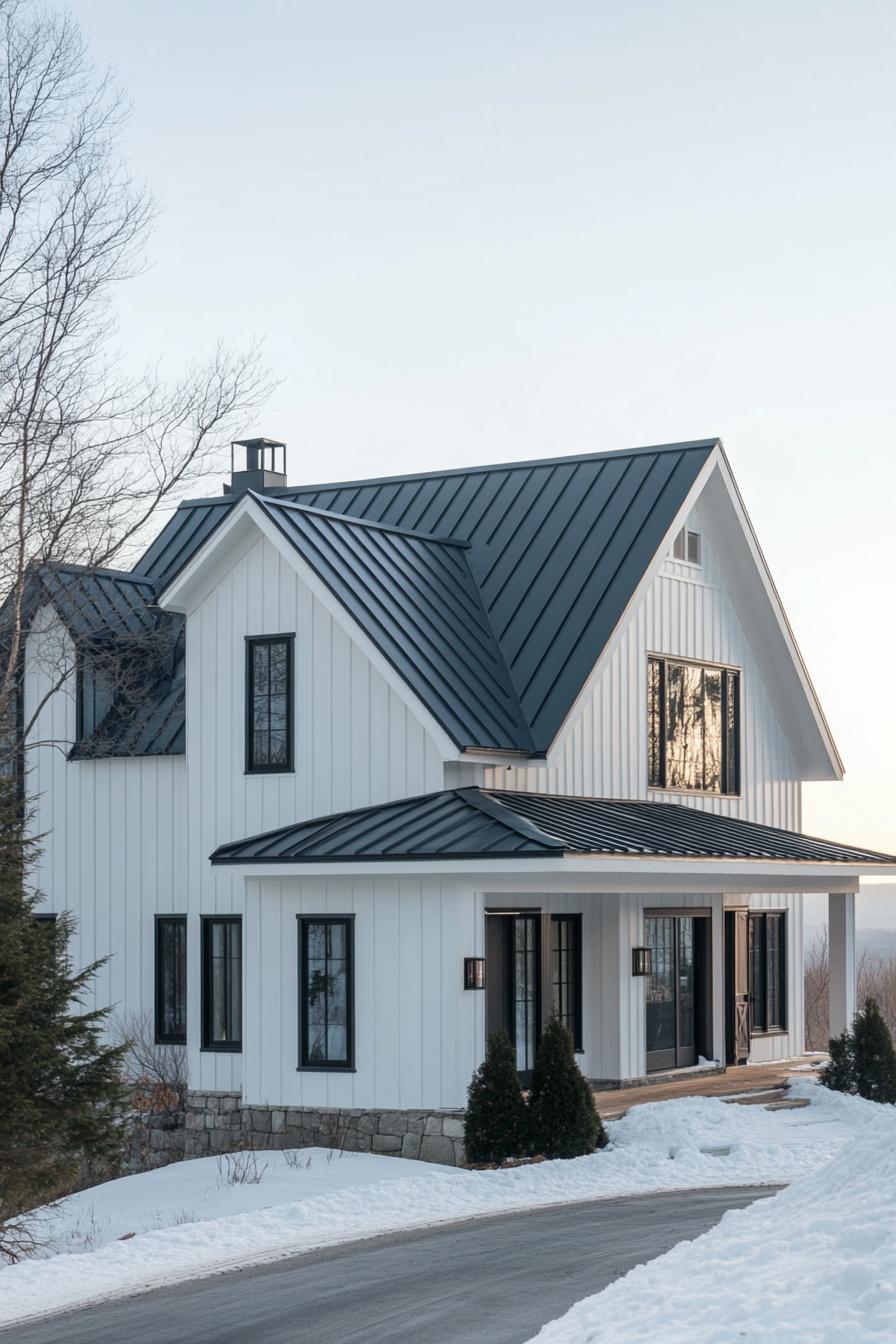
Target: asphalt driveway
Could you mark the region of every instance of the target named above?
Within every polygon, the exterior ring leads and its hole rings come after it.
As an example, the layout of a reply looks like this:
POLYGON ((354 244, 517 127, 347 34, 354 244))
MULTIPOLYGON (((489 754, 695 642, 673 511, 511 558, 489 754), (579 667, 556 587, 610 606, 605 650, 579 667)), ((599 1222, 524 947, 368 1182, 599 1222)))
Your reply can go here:
POLYGON ((445 1344, 476 1340, 496 1344, 521 1344, 579 1299, 599 1290, 638 1264, 658 1256, 683 1239, 696 1237, 714 1225, 728 1209, 742 1207, 773 1191, 752 1189, 693 1192, 597 1202, 540 1210, 360 1242, 269 1265, 200 1280, 0 1332, 0 1339, 25 1344, 223 1344, 445 1344))

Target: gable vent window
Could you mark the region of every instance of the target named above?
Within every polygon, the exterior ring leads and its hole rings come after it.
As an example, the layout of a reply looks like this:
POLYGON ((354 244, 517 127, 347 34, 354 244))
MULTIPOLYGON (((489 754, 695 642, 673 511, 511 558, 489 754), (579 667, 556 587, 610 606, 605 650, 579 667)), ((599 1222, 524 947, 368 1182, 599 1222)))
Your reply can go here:
POLYGON ((732 795, 740 791, 740 674, 736 670, 650 656, 648 663, 648 786, 654 788, 732 795))
POLYGON ((701 533, 683 527, 676 536, 674 540, 672 553, 675 560, 683 561, 698 566, 702 563, 701 533))
POLYGON ((293 718, 294 714, 293 635, 247 638, 246 773, 284 773, 293 771, 293 718))

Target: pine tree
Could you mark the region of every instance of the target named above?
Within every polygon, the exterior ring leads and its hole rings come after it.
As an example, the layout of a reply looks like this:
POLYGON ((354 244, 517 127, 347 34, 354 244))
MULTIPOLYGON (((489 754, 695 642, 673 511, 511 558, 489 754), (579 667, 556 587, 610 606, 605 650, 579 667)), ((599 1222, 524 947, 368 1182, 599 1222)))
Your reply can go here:
POLYGON ((853 1026, 852 1050, 855 1090, 861 1096, 874 1101, 885 1103, 896 1103, 896 1055, 891 1034, 880 1012, 877 1002, 872 998, 867 998, 862 1011, 856 1016, 853 1026))
POLYGON ((830 1039, 828 1048, 830 1060, 819 1072, 819 1081, 831 1090, 848 1093, 855 1093, 854 1079, 853 1043, 851 1033, 845 1030, 840 1036, 830 1039))
POLYGON ((830 1061, 821 1072, 821 1082, 831 1089, 856 1095, 882 1103, 896 1103, 896 1055, 891 1034, 874 999, 868 997, 861 1012, 854 1017, 852 1029, 829 1041, 830 1061))
POLYGON ((595 1106, 592 1090, 575 1061, 573 1036, 557 1016, 553 1016, 543 1032, 537 1051, 529 1099, 530 1139, 532 1150, 549 1158, 571 1158, 587 1154, 606 1143, 606 1135, 595 1106))
POLYGON ((467 1160, 474 1163, 500 1162, 506 1159, 524 1156, 527 1151, 527 1112, 518 1077, 515 1052, 507 1033, 502 1030, 489 1037, 484 1061, 474 1075, 469 1087, 465 1124, 465 1148, 467 1160))
POLYGON ((123 1145, 119 1119, 125 1101, 120 1071, 124 1047, 111 1047, 102 1043, 101 1032, 109 1010, 77 1012, 78 1004, 101 963, 74 972, 67 948, 73 924, 63 915, 54 923, 34 919, 38 898, 27 886, 28 873, 37 856, 37 843, 28 836, 15 783, 0 779, 0 1117, 0 1254, 3 1250, 2 1226, 11 1216, 58 1196, 86 1169, 114 1175, 123 1145))

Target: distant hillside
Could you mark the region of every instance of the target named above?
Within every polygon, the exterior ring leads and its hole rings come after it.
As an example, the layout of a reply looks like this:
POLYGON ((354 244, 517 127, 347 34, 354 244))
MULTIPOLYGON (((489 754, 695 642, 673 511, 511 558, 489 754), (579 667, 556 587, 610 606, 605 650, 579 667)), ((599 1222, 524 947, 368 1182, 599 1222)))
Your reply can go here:
MULTIPOLYGON (((896 960, 896 929, 867 928, 857 927, 856 934, 856 956, 861 956, 863 952, 873 956, 896 960)), ((817 925, 811 926, 807 924, 805 930, 805 949, 807 953, 814 939, 824 933, 824 927, 817 925)))

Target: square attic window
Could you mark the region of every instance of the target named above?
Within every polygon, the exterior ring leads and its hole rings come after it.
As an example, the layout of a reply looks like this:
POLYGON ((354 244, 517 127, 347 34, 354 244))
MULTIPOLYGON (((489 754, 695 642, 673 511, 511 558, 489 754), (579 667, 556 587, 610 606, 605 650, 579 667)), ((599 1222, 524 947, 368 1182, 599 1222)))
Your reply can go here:
POLYGON ((674 540, 672 554, 674 559, 682 561, 699 566, 701 562, 701 533, 683 527, 676 536, 674 540))

